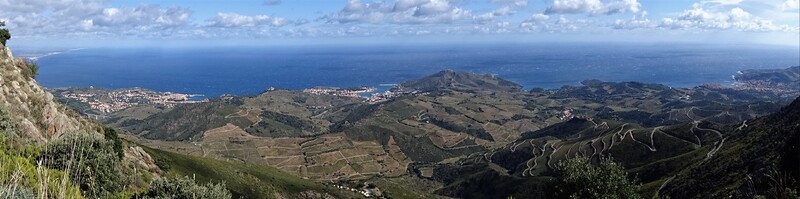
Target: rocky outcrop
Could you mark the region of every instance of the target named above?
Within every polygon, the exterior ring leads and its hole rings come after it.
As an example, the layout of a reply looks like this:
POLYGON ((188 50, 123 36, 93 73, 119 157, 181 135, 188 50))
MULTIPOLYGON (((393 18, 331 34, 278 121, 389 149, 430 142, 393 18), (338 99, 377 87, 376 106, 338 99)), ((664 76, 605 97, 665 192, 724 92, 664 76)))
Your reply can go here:
MULTIPOLYGON (((0 131, 0 137, 11 138, 6 141, 21 143, 28 143, 36 145, 42 145, 63 135, 71 133, 90 133, 102 135, 102 126, 86 118, 64 105, 57 102, 52 94, 44 90, 36 81, 25 60, 18 58, 14 58, 10 50, 0 45, 0 109, 9 116, 15 126, 13 131, 0 131)), ((154 163, 153 158, 138 146, 124 148, 123 166, 132 169, 125 174, 131 179, 139 179, 140 184, 132 184, 129 186, 144 187, 152 177, 158 177, 161 171, 154 163)))
POLYGON ((0 50, 0 107, 8 111, 19 124, 19 136, 41 143, 65 133, 77 131, 79 129, 93 129, 97 126, 86 119, 80 117, 78 114, 55 101, 53 95, 47 92, 37 84, 36 80, 32 78, 26 62, 20 58, 14 58, 11 51, 3 46, 0 50))
POLYGON ((143 168, 154 171, 158 171, 160 170, 156 164, 154 159, 146 152, 142 148, 138 146, 131 146, 124 152, 124 156, 126 160, 130 160, 139 168, 143 168))

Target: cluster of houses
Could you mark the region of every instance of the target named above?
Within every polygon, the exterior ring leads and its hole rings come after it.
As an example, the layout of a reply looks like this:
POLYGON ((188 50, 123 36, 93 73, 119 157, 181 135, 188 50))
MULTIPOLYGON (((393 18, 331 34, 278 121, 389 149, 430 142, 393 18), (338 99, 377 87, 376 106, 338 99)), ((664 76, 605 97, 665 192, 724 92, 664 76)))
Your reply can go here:
POLYGON ((376 88, 368 87, 364 87, 345 89, 338 88, 332 87, 315 87, 313 88, 308 88, 303 90, 303 92, 308 93, 320 95, 332 95, 336 96, 355 97, 361 97, 360 94, 365 93, 374 92, 376 88))
POLYGON ((134 88, 130 89, 126 89, 109 91, 105 92, 94 90, 84 91, 76 90, 60 93, 65 98, 74 100, 88 104, 91 109, 105 113, 115 112, 126 108, 143 104, 150 104, 159 105, 167 107, 173 107, 178 104, 189 103, 194 103, 198 102, 190 99, 193 95, 168 92, 159 92, 138 88, 134 88))
POLYGON ((354 192, 359 193, 365 197, 371 197, 384 198, 383 194, 382 193, 378 188, 371 185, 367 183, 363 183, 365 184, 360 188, 354 188, 346 186, 347 185, 334 184, 333 187, 354 192))

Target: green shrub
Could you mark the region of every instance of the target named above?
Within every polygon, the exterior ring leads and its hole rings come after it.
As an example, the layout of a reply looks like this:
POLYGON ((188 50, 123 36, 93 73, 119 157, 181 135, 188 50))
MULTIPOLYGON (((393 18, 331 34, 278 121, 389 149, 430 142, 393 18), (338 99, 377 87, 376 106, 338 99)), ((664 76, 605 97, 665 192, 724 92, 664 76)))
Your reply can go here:
POLYGON ((5 135, 3 136, 11 137, 16 136, 17 130, 17 124, 11 117, 9 112, 5 110, 5 108, 0 107, 0 135, 5 135))
POLYGON ((28 78, 33 78, 35 79, 38 72, 39 68, 38 64, 32 61, 27 61, 25 62, 28 70, 27 73, 25 73, 28 78))
POLYGON ((105 139, 99 135, 87 132, 77 132, 79 133, 68 134, 47 144, 44 150, 38 158, 44 165, 51 169, 62 170, 68 173, 72 181, 79 185, 85 196, 96 198, 106 198, 113 194, 122 190, 122 180, 120 160, 115 151, 113 142, 105 139))
POLYGON ((0 198, 83 198, 78 187, 67 180, 67 176, 63 172, 44 168, 43 166, 34 164, 32 158, 20 155, 12 151, 9 151, 2 135, 0 135, 0 174, 0 198))
POLYGON ((115 129, 111 128, 103 128, 104 135, 105 139, 111 142, 112 143, 112 147, 118 158, 122 159, 124 155, 123 147, 123 143, 121 139, 118 136, 118 134, 115 129))
POLYGON ((558 163, 558 174, 559 181, 557 186, 560 197, 577 198, 604 198, 608 199, 629 198, 641 198, 638 192, 639 185, 634 182, 629 181, 627 175, 622 166, 609 159, 602 159, 600 165, 593 165, 588 157, 576 157, 576 158, 564 160, 558 163))
POLYGON ((172 178, 161 178, 153 181, 149 188, 140 198, 147 199, 181 199, 185 198, 200 199, 223 199, 232 197, 231 193, 226 189, 224 184, 212 184, 200 185, 196 184, 194 180, 185 176, 186 177, 172 178))
MULTIPOLYGON (((3 28, 4 29, 0 29, 0 44, 1 42, 4 46, 6 45, 6 41, 10 39, 11 37, 11 36, 8 30, 3 28)), ((0 27, 4 27, 5 26, 5 22, 4 21, 0 21, 0 27)))

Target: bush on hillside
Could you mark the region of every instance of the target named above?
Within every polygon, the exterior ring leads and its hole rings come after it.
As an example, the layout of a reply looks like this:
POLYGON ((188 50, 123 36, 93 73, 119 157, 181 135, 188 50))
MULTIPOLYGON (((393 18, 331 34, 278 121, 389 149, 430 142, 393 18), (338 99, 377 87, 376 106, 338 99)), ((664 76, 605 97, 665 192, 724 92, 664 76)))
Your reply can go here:
POLYGON ((41 165, 36 165, 31 157, 10 149, 4 136, 0 134, 0 198, 82 198, 79 188, 67 180, 67 175, 63 172, 45 168, 41 165))
MULTIPOLYGON (((8 29, 6 29, 2 28, 1 30, 0 28, 0 44, 1 42, 4 46, 6 45, 6 41, 10 39, 11 37, 10 33, 9 33, 8 29)), ((0 27, 4 27, 5 26, 5 22, 4 21, 0 21, 0 27)))
POLYGON ((192 179, 188 177, 180 177, 176 178, 161 178, 152 182, 149 188, 140 198, 147 199, 164 199, 181 198, 204 199, 228 199, 232 197, 231 193, 226 189, 224 184, 214 184, 210 183, 205 185, 199 185, 192 179))
POLYGON ((111 128, 103 128, 104 136, 105 139, 111 142, 112 146, 112 148, 117 156, 121 159, 123 158, 124 154, 123 148, 123 144, 122 140, 118 137, 118 134, 115 129, 111 128))
POLYGON ((588 157, 577 157, 576 158, 564 160, 558 163, 558 177, 559 181, 557 186, 560 197, 569 198, 596 198, 619 199, 625 198, 630 199, 637 198, 643 198, 638 194, 639 185, 634 182, 629 181, 627 175, 622 166, 610 159, 602 159, 600 165, 593 165, 588 157))
POLYGON ((86 132, 76 132, 78 133, 68 134, 47 144, 45 148, 38 158, 48 168, 65 171, 73 182, 79 185, 85 196, 95 198, 105 198, 113 194, 122 190, 120 159, 114 149, 114 145, 113 141, 107 140, 97 134, 86 132))
POLYGON ((13 120, 10 115, 4 108, 0 108, 0 135, 3 135, 7 137, 10 136, 16 136, 17 126, 15 122, 13 120))
POLYGON ((27 70, 24 74, 29 78, 35 79, 38 73, 39 67, 40 66, 36 63, 32 61, 26 61, 27 70))

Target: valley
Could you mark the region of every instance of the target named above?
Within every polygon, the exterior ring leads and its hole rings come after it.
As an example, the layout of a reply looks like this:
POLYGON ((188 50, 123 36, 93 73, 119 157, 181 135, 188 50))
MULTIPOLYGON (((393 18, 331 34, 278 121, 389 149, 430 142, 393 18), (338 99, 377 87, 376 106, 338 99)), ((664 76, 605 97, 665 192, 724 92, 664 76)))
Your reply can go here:
MULTIPOLYGON (((741 131, 755 118, 776 112, 796 98, 796 89, 772 90, 701 85, 693 88, 673 88, 662 85, 633 82, 605 82, 598 80, 585 80, 582 86, 567 86, 557 89, 539 89, 523 90, 521 86, 492 75, 471 74, 453 71, 443 71, 427 77, 398 84, 407 94, 380 101, 369 101, 357 97, 306 92, 299 90, 272 89, 253 96, 225 96, 198 103, 168 107, 149 105, 136 106, 110 113, 101 122, 127 131, 129 140, 151 147, 179 153, 243 163, 271 166, 302 177, 324 182, 411 178, 441 187, 431 192, 455 197, 468 191, 458 188, 462 180, 469 180, 471 175, 443 177, 447 173, 476 170, 518 180, 539 179, 552 175, 555 163, 571 157, 584 156, 597 160, 602 157, 612 157, 623 164, 628 171, 637 175, 647 194, 659 194, 673 177, 687 169, 715 159, 720 151, 730 144, 730 135, 741 131)), ((400 183, 408 189, 414 185, 400 183)))

